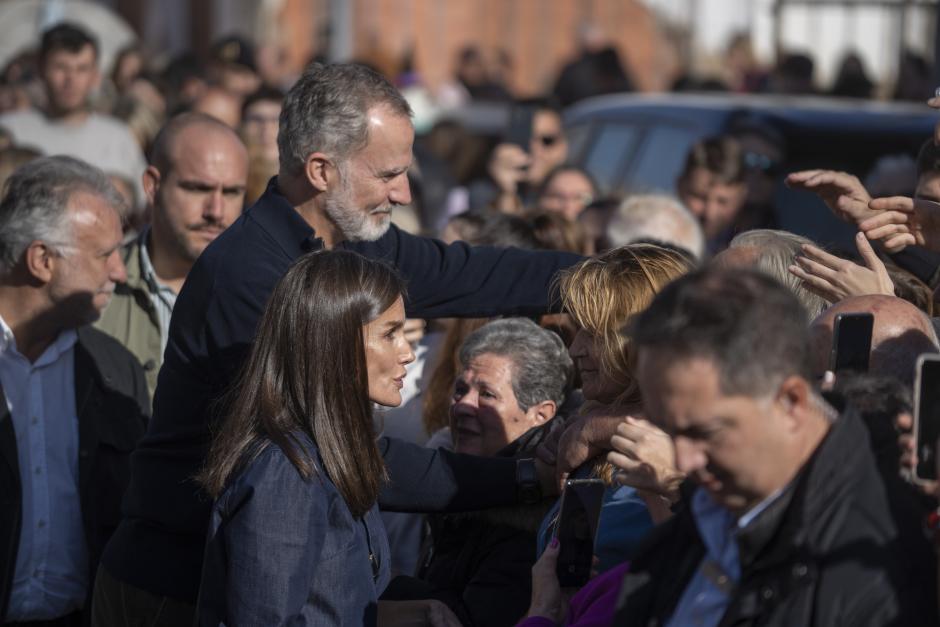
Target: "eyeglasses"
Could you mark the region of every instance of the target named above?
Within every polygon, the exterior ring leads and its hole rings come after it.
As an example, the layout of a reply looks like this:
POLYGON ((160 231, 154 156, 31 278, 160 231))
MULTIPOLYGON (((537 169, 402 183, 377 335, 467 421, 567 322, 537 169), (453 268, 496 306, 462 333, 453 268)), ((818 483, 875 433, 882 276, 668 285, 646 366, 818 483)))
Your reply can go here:
POLYGON ((543 147, 547 148, 552 146, 561 140, 561 134, 555 134, 553 135, 549 135, 533 136, 533 140, 541 143, 543 147))

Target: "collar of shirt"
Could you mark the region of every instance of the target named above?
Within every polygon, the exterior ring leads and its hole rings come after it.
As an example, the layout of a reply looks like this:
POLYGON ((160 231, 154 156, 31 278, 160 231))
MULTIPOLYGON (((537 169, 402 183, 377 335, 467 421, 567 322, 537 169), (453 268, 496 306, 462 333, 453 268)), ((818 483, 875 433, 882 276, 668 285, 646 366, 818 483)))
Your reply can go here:
POLYGON ((279 190, 276 176, 269 181, 266 192, 246 213, 277 241, 283 251, 293 259, 322 247, 322 240, 316 237, 315 232, 309 224, 288 201, 279 190))
POLYGON ((149 252, 147 246, 147 241, 150 229, 149 226, 144 228, 139 236, 138 245, 139 243, 140 256, 141 274, 143 279, 148 285, 152 293, 158 293, 162 292, 172 296, 174 300, 177 295, 173 289, 160 282, 156 274, 149 256, 149 252))
MULTIPOLYGON (((62 354, 71 349, 77 340, 77 333, 73 328, 62 331, 31 366, 33 368, 39 368, 57 361, 62 354)), ((4 319, 0 315, 0 357, 27 360, 18 350, 13 332, 4 319)))

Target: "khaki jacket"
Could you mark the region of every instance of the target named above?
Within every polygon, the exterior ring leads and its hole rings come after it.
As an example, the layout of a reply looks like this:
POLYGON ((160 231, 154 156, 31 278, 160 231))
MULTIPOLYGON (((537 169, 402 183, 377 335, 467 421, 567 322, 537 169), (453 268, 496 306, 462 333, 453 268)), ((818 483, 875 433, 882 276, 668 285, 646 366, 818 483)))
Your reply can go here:
POLYGON ((124 247, 123 258, 127 272, 127 282, 117 285, 111 302, 94 326, 115 338, 131 352, 143 366, 150 398, 152 402, 162 358, 161 342, 159 322, 151 297, 151 289, 142 274, 141 252, 138 238, 124 247))

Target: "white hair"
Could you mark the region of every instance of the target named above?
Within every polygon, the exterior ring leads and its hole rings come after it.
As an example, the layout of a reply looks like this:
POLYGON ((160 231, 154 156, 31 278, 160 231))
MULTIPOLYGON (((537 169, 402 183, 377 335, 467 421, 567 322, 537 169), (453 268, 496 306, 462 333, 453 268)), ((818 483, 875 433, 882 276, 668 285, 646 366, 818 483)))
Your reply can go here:
POLYGON ((705 238, 700 224, 687 208, 675 197, 664 194, 631 195, 623 201, 612 217, 607 229, 607 234, 612 247, 621 247, 639 241, 651 241, 674 245, 689 251, 698 260, 702 259, 705 251, 705 238))

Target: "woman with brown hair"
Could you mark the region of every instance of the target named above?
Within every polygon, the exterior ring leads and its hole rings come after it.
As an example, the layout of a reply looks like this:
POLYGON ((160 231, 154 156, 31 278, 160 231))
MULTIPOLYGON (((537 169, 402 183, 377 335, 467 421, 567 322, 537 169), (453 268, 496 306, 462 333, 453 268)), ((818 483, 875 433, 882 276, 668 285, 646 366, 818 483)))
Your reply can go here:
MULTIPOLYGON (((636 415, 642 413, 642 402, 633 372, 634 366, 628 336, 624 331, 634 317, 648 307, 657 293, 670 282, 691 270, 695 263, 689 254, 679 249, 650 244, 631 244, 585 260, 561 273, 559 289, 564 309, 573 319, 579 329, 569 350, 580 377, 584 401, 580 413, 585 416, 598 410, 609 409, 611 415, 636 415)), ((602 457, 575 470, 571 478, 599 477, 608 485, 601 513, 595 550, 601 572, 626 559, 665 508, 662 494, 619 484, 613 478, 613 469, 602 457)), ((557 516, 557 507, 544 518, 539 534, 539 554, 548 545, 557 516)), ((657 431, 655 427, 642 420, 630 418, 630 425, 657 431)), ((664 479, 663 487, 674 488, 679 483, 677 474, 664 479)))
POLYGON ((373 404, 397 407, 406 367, 415 357, 404 335, 403 282, 390 267, 349 252, 317 252, 301 258, 275 287, 263 316, 249 358, 229 399, 227 416, 216 429, 208 462, 199 478, 214 502, 199 599, 199 625, 375 624, 378 596, 389 580, 388 544, 375 501, 387 473, 377 445, 372 413, 373 404))

